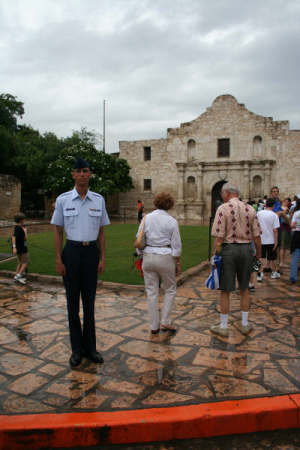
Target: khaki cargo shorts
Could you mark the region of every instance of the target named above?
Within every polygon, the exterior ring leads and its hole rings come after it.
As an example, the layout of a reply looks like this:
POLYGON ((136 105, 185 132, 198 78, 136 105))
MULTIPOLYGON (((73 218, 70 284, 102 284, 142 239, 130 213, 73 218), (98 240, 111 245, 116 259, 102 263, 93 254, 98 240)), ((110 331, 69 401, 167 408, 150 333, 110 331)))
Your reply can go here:
POLYGON ((223 244, 221 254, 222 259, 221 261, 220 290, 228 292, 234 291, 236 289, 235 282, 236 278, 238 279, 239 289, 244 290, 248 289, 250 277, 251 276, 253 261, 253 254, 250 243, 248 244, 223 244))

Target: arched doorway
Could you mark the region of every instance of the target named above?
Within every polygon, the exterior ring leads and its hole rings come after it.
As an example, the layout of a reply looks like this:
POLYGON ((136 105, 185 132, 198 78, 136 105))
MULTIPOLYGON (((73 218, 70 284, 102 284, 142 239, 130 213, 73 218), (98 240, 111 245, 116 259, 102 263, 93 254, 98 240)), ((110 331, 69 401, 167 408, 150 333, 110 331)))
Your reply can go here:
POLYGON ((195 177, 194 176, 190 176, 187 178, 186 195, 186 199, 189 201, 195 201, 196 199, 196 190, 197 190, 195 177))
POLYGON ((216 212, 217 208, 223 203, 221 195, 221 190, 224 184, 228 182, 225 180, 221 180, 214 185, 212 189, 211 200, 211 216, 214 217, 216 212))
POLYGON ((253 177, 253 192, 252 194, 254 198, 262 197, 262 180, 261 176, 257 175, 253 177))
POLYGON ((196 144, 195 140, 191 139, 190 139, 187 144, 188 160, 189 161, 193 161, 191 160, 195 159, 195 154, 196 144))
POLYGON ((262 140, 261 136, 255 136, 253 140, 253 156, 254 158, 258 158, 262 156, 262 140))

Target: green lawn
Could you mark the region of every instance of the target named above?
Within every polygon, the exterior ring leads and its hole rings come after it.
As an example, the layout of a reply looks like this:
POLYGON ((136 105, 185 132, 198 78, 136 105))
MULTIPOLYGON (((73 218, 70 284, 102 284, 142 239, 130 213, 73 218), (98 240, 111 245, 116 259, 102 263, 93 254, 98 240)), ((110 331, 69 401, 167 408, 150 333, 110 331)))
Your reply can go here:
MULTIPOLYGON (((134 224, 116 224, 105 227, 107 256, 105 273, 100 278, 106 281, 110 281, 133 284, 142 284, 143 280, 139 276, 136 270, 132 268, 134 251, 133 244, 134 239, 138 226, 134 224)), ((46 232, 34 234, 30 234, 30 226, 29 229, 28 244, 31 261, 29 267, 29 272, 35 273, 55 275, 55 256, 52 232, 46 232)), ((183 245, 182 260, 182 267, 183 271, 207 259, 208 251, 208 227, 201 226, 181 226, 180 229, 183 245)), ((0 269, 15 270, 16 264, 16 260, 8 262, 0 263, 0 269)), ((10 252, 10 248, 6 238, 0 238, 0 252, 10 252)))

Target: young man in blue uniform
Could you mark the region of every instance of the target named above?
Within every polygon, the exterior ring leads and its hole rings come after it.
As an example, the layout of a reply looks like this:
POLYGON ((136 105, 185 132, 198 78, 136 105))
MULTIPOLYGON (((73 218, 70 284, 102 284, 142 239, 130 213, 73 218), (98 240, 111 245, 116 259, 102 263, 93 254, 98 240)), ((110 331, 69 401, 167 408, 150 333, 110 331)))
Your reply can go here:
POLYGON ((103 359, 100 353, 96 351, 96 342, 94 308, 98 274, 102 273, 105 268, 105 243, 104 226, 110 223, 106 210, 104 198, 100 195, 88 189, 89 181, 92 174, 87 161, 79 157, 75 162, 72 174, 75 184, 74 190, 62 194, 57 198, 55 208, 51 222, 55 227, 56 270, 63 278, 66 291, 69 326, 72 351, 70 362, 71 367, 76 367, 81 363, 83 356, 96 363, 102 363, 103 359), (80 295, 82 299, 83 311, 83 326, 82 328, 79 315, 80 295), (62 250, 64 230, 66 235, 66 245, 62 250))

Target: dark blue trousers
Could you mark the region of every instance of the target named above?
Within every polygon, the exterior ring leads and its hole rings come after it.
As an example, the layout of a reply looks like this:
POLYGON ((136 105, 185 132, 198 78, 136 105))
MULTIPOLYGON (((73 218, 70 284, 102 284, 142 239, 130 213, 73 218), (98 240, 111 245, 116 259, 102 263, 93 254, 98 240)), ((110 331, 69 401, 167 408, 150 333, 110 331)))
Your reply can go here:
POLYGON ((64 278, 64 283, 66 291, 67 303, 70 337, 72 352, 86 352, 88 353, 96 351, 96 342, 95 325, 94 308, 96 291, 98 274, 99 253, 99 248, 95 245, 84 246, 74 245, 68 241, 62 252, 62 260, 66 268, 66 275, 64 278), (83 326, 82 328, 79 315, 80 305, 80 294, 82 299, 83 311, 83 326))

